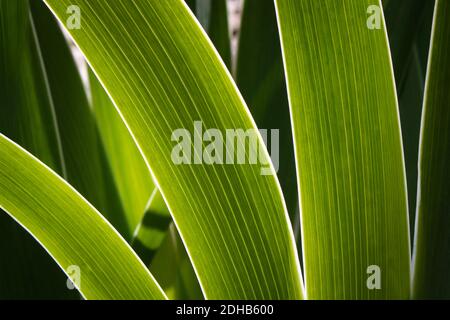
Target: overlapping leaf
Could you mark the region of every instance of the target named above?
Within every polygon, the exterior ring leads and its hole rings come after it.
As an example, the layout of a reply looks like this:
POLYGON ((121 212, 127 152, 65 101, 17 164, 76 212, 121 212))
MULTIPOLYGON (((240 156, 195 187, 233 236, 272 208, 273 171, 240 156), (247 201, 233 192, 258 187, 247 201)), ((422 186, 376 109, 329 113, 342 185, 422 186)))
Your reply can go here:
POLYGON ((82 82, 69 48, 59 27, 56 20, 42 1, 31 1, 32 21, 35 27, 37 44, 41 53, 40 57, 45 74, 48 93, 54 109, 64 166, 62 172, 62 176, 111 221, 115 227, 124 235, 129 237, 126 220, 113 182, 98 133, 96 124, 84 90, 82 82))
MULTIPOLYGON (((58 172, 62 172, 62 153, 60 147, 54 109, 48 91, 45 74, 39 55, 40 48, 36 40, 35 33, 29 19, 28 1, 22 0, 18 1, 0 0, 0 7, 0 111, 0 132, 6 135, 20 144, 58 172)), ((19 225, 0 209, 0 297, 8 299, 33 298, 48 299, 76 297, 76 291, 71 292, 67 289, 64 275, 43 248, 19 225)))
MULTIPOLYGON (((179 0, 161 1, 152 0, 135 2, 123 1, 45 1, 63 22, 66 17, 66 8, 70 5, 78 5, 83 13, 83 28, 69 31, 108 91, 125 119, 152 171, 184 241, 201 282, 206 298, 300 298, 302 294, 301 277, 291 228, 276 175, 262 176, 260 165, 175 165, 170 157, 175 143, 171 139, 173 131, 182 127, 192 132, 194 121, 201 120, 205 128, 216 128, 224 131, 231 128, 254 129, 254 124, 228 73, 183 2, 179 0)), ((263 147, 262 139, 258 139, 258 146, 263 147)), ((266 152, 262 160, 269 162, 266 152)))

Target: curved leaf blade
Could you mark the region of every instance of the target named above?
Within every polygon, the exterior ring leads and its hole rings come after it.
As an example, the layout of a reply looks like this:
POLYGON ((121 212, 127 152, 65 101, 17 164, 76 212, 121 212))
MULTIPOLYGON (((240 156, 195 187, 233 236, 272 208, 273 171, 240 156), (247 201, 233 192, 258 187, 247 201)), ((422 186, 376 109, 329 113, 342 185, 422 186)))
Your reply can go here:
MULTIPOLYGON (((113 99, 133 134, 154 175, 194 265, 206 298, 296 299, 302 297, 301 275, 292 232, 276 176, 261 176, 259 165, 175 165, 171 158, 173 144, 171 137, 174 130, 181 128, 192 129, 195 120, 202 120, 204 128, 216 128, 224 131, 229 128, 256 129, 247 109, 229 74, 202 30, 182 0, 159 1, 153 0, 135 2, 123 1, 97 1, 47 0, 48 4, 61 21, 65 21, 67 6, 77 4, 83 13, 83 27, 79 30, 69 30, 71 34, 113 99)), ((262 139, 258 137, 257 146, 264 149, 262 139)), ((271 163, 265 151, 263 159, 265 163, 271 163)))
POLYGON ((0 135, 0 207, 7 212, 36 238, 53 257, 63 270, 67 270, 70 266, 78 266, 80 270, 80 291, 86 299, 163 299, 165 296, 149 272, 136 255, 110 224, 85 200, 63 180, 30 154, 2 135, 0 135))
POLYGON ((409 294, 409 280, 410 257, 405 176, 395 87, 385 28, 371 30, 367 27, 368 7, 375 4, 381 10, 381 2, 370 0, 355 1, 351 0, 276 0, 278 19, 281 34, 290 101, 301 203, 303 257, 307 295, 311 299, 368 299, 407 298, 409 294), (370 290, 368 283, 376 286, 375 277, 370 278, 376 271, 380 277, 380 290, 370 290))
POLYGON ((0 124, 1 132, 14 140, 57 171, 62 173, 62 152, 57 131, 57 126, 51 99, 48 93, 45 76, 40 62, 38 48, 34 38, 34 33, 29 20, 28 1, 16 1, 12 3, 6 0, 2 0, 0 11, 2 37, 0 38, 2 58, 0 80, 2 104, 0 110, 0 124))
POLYGON ((450 267, 450 233, 449 229, 450 221, 450 171, 448 167, 450 160, 450 110, 449 106, 450 94, 448 87, 450 79, 450 64, 449 60, 450 52, 450 1, 436 0, 435 10, 426 84, 424 105, 422 117, 419 168, 419 182, 418 186, 416 232, 414 258, 413 297, 421 299, 450 299, 450 277, 448 271, 450 267))
MULTIPOLYGON (((27 0, 14 1, 0 0, 0 132, 19 143, 55 170, 62 172, 62 153, 60 149, 56 120, 52 102, 47 92, 45 74, 40 58, 39 47, 36 42, 35 31, 29 17, 29 8, 27 0)), ((75 298, 79 295, 66 289, 65 276, 43 248, 37 244, 35 240, 12 219, 0 209, 0 252, 2 263, 0 263, 0 299, 48 299, 75 298)))

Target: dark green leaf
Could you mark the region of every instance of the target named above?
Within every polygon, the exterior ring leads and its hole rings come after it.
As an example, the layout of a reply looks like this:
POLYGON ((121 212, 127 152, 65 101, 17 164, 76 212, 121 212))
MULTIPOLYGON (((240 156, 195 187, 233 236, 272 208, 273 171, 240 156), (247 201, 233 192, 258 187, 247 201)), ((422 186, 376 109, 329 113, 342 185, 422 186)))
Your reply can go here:
POLYGON ((422 118, 419 169, 418 199, 414 263, 413 297, 421 299, 450 299, 450 294, 450 234, 450 172, 449 168, 450 158, 450 110, 449 106, 450 94, 448 87, 450 80, 450 2, 446 0, 437 0, 436 4, 432 36, 432 42, 428 66, 423 114, 422 118))

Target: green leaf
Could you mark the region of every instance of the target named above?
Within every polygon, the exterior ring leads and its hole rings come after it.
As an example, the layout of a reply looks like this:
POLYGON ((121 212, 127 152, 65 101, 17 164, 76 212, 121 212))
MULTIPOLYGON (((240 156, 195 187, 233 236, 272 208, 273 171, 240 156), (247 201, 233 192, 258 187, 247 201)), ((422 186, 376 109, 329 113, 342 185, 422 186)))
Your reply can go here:
POLYGON ((37 159, 4 136, 0 134, 0 207, 8 213, 29 232, 33 235, 52 256, 63 270, 70 271, 69 266, 79 266, 79 290, 86 299, 163 299, 164 295, 144 265, 112 226, 85 200, 73 188, 37 159))
POLYGON ((295 162, 286 86, 274 2, 270 0, 246 0, 244 8, 241 27, 236 76, 236 82, 245 100, 248 104, 253 117, 259 129, 280 129, 279 139, 280 143, 279 168, 278 175, 292 223, 297 210, 298 204, 298 195, 296 183, 295 162))
MULTIPOLYGON (((160 193, 154 185, 149 171, 124 123, 115 109, 113 104, 91 69, 89 73, 93 106, 102 139, 107 151, 109 161, 114 173, 116 183, 127 213, 128 221, 133 234, 131 241, 134 249, 146 264, 150 264, 161 243, 166 236, 166 232, 172 220, 160 193), (143 210, 148 200, 147 208, 143 210)), ((200 11, 202 12, 206 29, 225 61, 230 62, 230 44, 229 40, 226 5, 225 1, 202 1, 187 2, 195 12, 200 11)))
POLYGON ((385 28, 371 30, 367 27, 368 7, 374 5, 381 6, 381 1, 365 0, 360 1, 348 0, 276 0, 288 85, 299 181, 306 290, 309 299, 336 299, 409 298, 410 257, 407 200, 401 138, 394 80, 385 28), (377 277, 382 282, 379 290, 370 290, 371 285, 377 287, 377 277))
MULTIPOLYGON (((152 221, 155 217, 143 215, 144 211, 151 216, 153 212, 151 202, 146 210, 145 207, 149 198, 162 199, 160 195, 156 195, 156 189, 144 160, 140 154, 136 145, 110 99, 93 72, 89 68, 89 75, 93 107, 100 133, 108 158, 122 202, 125 208, 130 231, 133 236, 132 242, 138 231, 138 225, 145 219, 152 221)), ((215 1, 207 6, 209 0, 187 3, 194 8, 203 6, 209 8, 206 13, 208 17, 208 31, 212 40, 216 45, 224 60, 228 62, 230 58, 230 49, 228 31, 226 1, 215 1)), ((138 253, 144 261, 151 260, 153 254, 146 256, 144 252, 148 253, 157 249, 165 235, 162 234, 163 226, 158 224, 155 236, 148 228, 145 234, 141 232, 141 241, 137 245, 143 250, 138 253), (146 236, 152 238, 152 248, 146 248, 142 245, 147 241, 142 239, 146 236)), ((162 204, 157 201, 156 211, 163 209, 162 204)), ((171 219, 166 219, 166 230, 169 226, 171 219)), ((153 225, 147 226, 154 229, 153 225)))
POLYGON ((450 171, 448 167, 450 160, 450 112, 449 105, 450 93, 448 89, 450 78, 450 63, 448 58, 450 54, 450 1, 437 0, 435 10, 431 45, 427 75, 424 106, 422 118, 419 169, 418 201, 417 212, 414 266, 413 297, 421 299, 450 299, 450 277, 448 271, 450 267, 450 232, 448 227, 450 223, 450 171))
MULTIPOLYGON (((67 20, 66 10, 69 5, 78 5, 82 11, 83 27, 69 31, 109 93, 134 136, 157 182, 191 258, 206 298, 275 298, 294 299, 302 297, 301 275, 292 232, 278 182, 275 175, 262 176, 260 165, 245 164, 241 165, 175 165, 171 156, 175 143, 171 139, 173 132, 181 127, 193 132, 194 121, 201 120, 204 128, 215 128, 224 133, 228 128, 257 129, 227 70, 183 1, 179 0, 158 1, 152 0, 135 2, 123 1, 47 0, 48 4, 61 21, 67 20)), ((271 163, 260 136, 256 145, 263 150, 262 163, 271 163)))
POLYGON ((0 124, 1 132, 17 142, 44 162, 59 172, 62 172, 62 154, 61 145, 57 132, 57 123, 42 64, 40 58, 39 49, 35 40, 35 34, 29 20, 28 1, 16 1, 0 0, 1 9, 1 52, 2 58, 0 78, 2 105, 0 109, 0 124))
MULTIPOLYGON (((40 53, 36 41, 35 33, 29 19, 28 2, 24 0, 16 1, 0 0, 0 100, 2 101, 0 109, 0 132, 15 140, 54 169, 60 172, 62 168, 61 153, 54 110, 48 91, 45 74, 40 58, 40 53)), ((0 263, 0 299, 50 299, 73 298, 78 297, 76 291, 69 291, 65 284, 65 276, 44 249, 25 231, 14 221, 0 210, 0 252, 2 263, 0 263)))
MULTIPOLYGON (((138 228, 132 241, 133 248, 147 265, 151 265, 152 269, 157 271, 156 278, 164 281, 164 290, 172 299, 191 299, 203 297, 198 287, 198 280, 190 281, 196 276, 188 259, 185 250, 179 250, 173 238, 179 238, 172 235, 176 232, 168 230, 172 219, 160 192, 155 189, 151 196, 144 216, 138 228), (187 281, 193 282, 194 288, 189 288, 183 284, 187 281), (152 261, 156 254, 156 261, 152 261), (165 238, 165 243, 162 243, 165 238)), ((228 28, 228 22, 226 0, 195 0, 186 2, 197 17, 229 69, 231 65, 231 52, 228 28)))

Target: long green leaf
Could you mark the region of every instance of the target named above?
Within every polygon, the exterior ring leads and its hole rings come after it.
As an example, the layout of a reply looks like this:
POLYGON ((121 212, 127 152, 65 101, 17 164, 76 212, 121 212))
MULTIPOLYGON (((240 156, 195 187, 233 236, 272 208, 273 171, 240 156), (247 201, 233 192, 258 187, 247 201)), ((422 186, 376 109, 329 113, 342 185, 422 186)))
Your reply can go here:
MULTIPOLYGON (((48 89, 34 30, 29 18, 28 0, 15 1, 0 0, 0 131, 20 144, 58 172, 62 172, 62 154, 58 140, 57 128, 53 105, 48 93, 48 89)), ((35 240, 14 221, 0 210, 0 298, 11 299, 24 299, 35 298, 40 299, 77 297, 76 290, 72 292, 66 288, 64 275, 44 249, 37 244, 35 240)))
MULTIPOLYGON (((169 231, 169 227, 172 220, 169 212, 160 192, 155 188, 147 205, 144 216, 134 234, 132 241, 133 248, 145 263, 151 266, 151 270, 156 270, 155 277, 165 283, 164 290, 171 298, 186 299, 203 297, 197 293, 198 280, 191 281, 194 285, 194 289, 187 288, 182 284, 191 277, 195 276, 186 253, 184 249, 180 250, 174 240, 176 231, 169 231)), ((226 0, 195 0, 186 2, 197 17, 229 69, 231 68, 231 54, 226 0)))
POLYGON ((7 212, 19 223, 31 233, 53 257, 63 270, 72 273, 71 265, 80 268, 78 288, 86 299, 163 299, 164 295, 152 276, 136 255, 110 224, 85 200, 68 184, 37 159, 4 136, 0 134, 0 207, 7 212))
MULTIPOLYGON (((151 169, 189 253, 206 298, 302 298, 301 276, 292 231, 278 182, 275 175, 262 176, 260 165, 175 165, 170 157, 175 144, 171 139, 174 130, 181 128, 193 131, 194 121, 201 120, 204 128, 216 128, 224 132, 229 128, 256 129, 254 123, 229 74, 184 2, 180 0, 150 0, 134 2, 125 1, 47 0, 48 4, 61 21, 65 22, 68 5, 78 5, 82 11, 83 27, 69 31, 106 88, 126 121, 151 169)), ((270 162, 261 138, 256 143, 264 151, 262 163, 270 162)))
MULTIPOLYGON (((132 242, 134 248, 144 262, 149 263, 158 249, 171 222, 170 215, 159 192, 152 181, 150 173, 133 139, 109 97, 93 72, 90 69, 89 76, 93 107, 102 139, 105 146, 109 161, 113 171, 115 180, 119 190, 119 194, 125 207, 129 224, 133 234, 132 242)), ((201 11, 202 15, 206 15, 203 20, 204 26, 212 40, 217 46, 219 53, 223 54, 222 58, 228 63, 230 62, 230 47, 228 29, 226 5, 225 1, 193 1, 187 2, 194 12, 201 11)))
POLYGON ((15 1, 1 0, 1 53, 2 57, 0 78, 2 101, 0 120, 1 132, 14 140, 57 171, 62 172, 62 152, 59 148, 61 144, 58 140, 56 119, 54 115, 54 111, 39 56, 38 48, 34 39, 35 35, 29 20, 28 1, 15 1))
POLYGON ((395 86, 384 22, 381 15, 381 29, 368 29, 367 24, 369 6, 376 5, 381 9, 381 2, 370 0, 276 0, 284 56, 294 133, 301 208, 304 262, 307 296, 311 299, 334 299, 408 298, 409 294, 410 257, 405 176, 395 86), (381 286, 377 286, 377 275, 381 286))
POLYGON ((446 0, 437 0, 436 3, 426 84, 424 105, 422 119, 419 167, 419 176, 414 266, 413 297, 421 299, 450 299, 450 278, 449 274, 450 264, 450 201, 450 172, 449 168, 450 158, 450 110, 449 106, 450 94, 448 87, 450 79, 450 2, 446 0))
MULTIPOLYGON (((89 76, 93 107, 101 137, 105 147, 119 193, 126 212, 127 221, 133 238, 141 231, 137 229, 144 219, 154 221, 153 214, 163 209, 159 200, 153 207, 153 202, 147 203, 150 197, 154 199, 161 199, 160 195, 156 193, 156 188, 143 158, 120 116, 115 109, 113 104, 94 73, 90 69, 89 76)), ((230 48, 228 32, 227 14, 225 1, 215 1, 209 4, 207 12, 209 22, 206 27, 213 42, 217 44, 219 53, 223 54, 222 58, 228 63, 230 59, 230 48)), ((144 251, 148 253, 157 249, 165 236, 163 232, 164 227, 160 222, 157 226, 147 225, 148 229, 140 234, 140 240, 146 241, 143 237, 151 237, 152 248, 145 248, 142 242, 135 242, 143 250, 139 256, 145 260, 151 260, 153 254, 147 257, 144 251), (148 231, 155 228, 159 229, 155 233, 148 231)), ((188 3, 194 11, 199 7, 207 5, 208 1, 197 2, 188 3)), ((171 219, 166 219, 165 230, 169 227, 171 219)))

